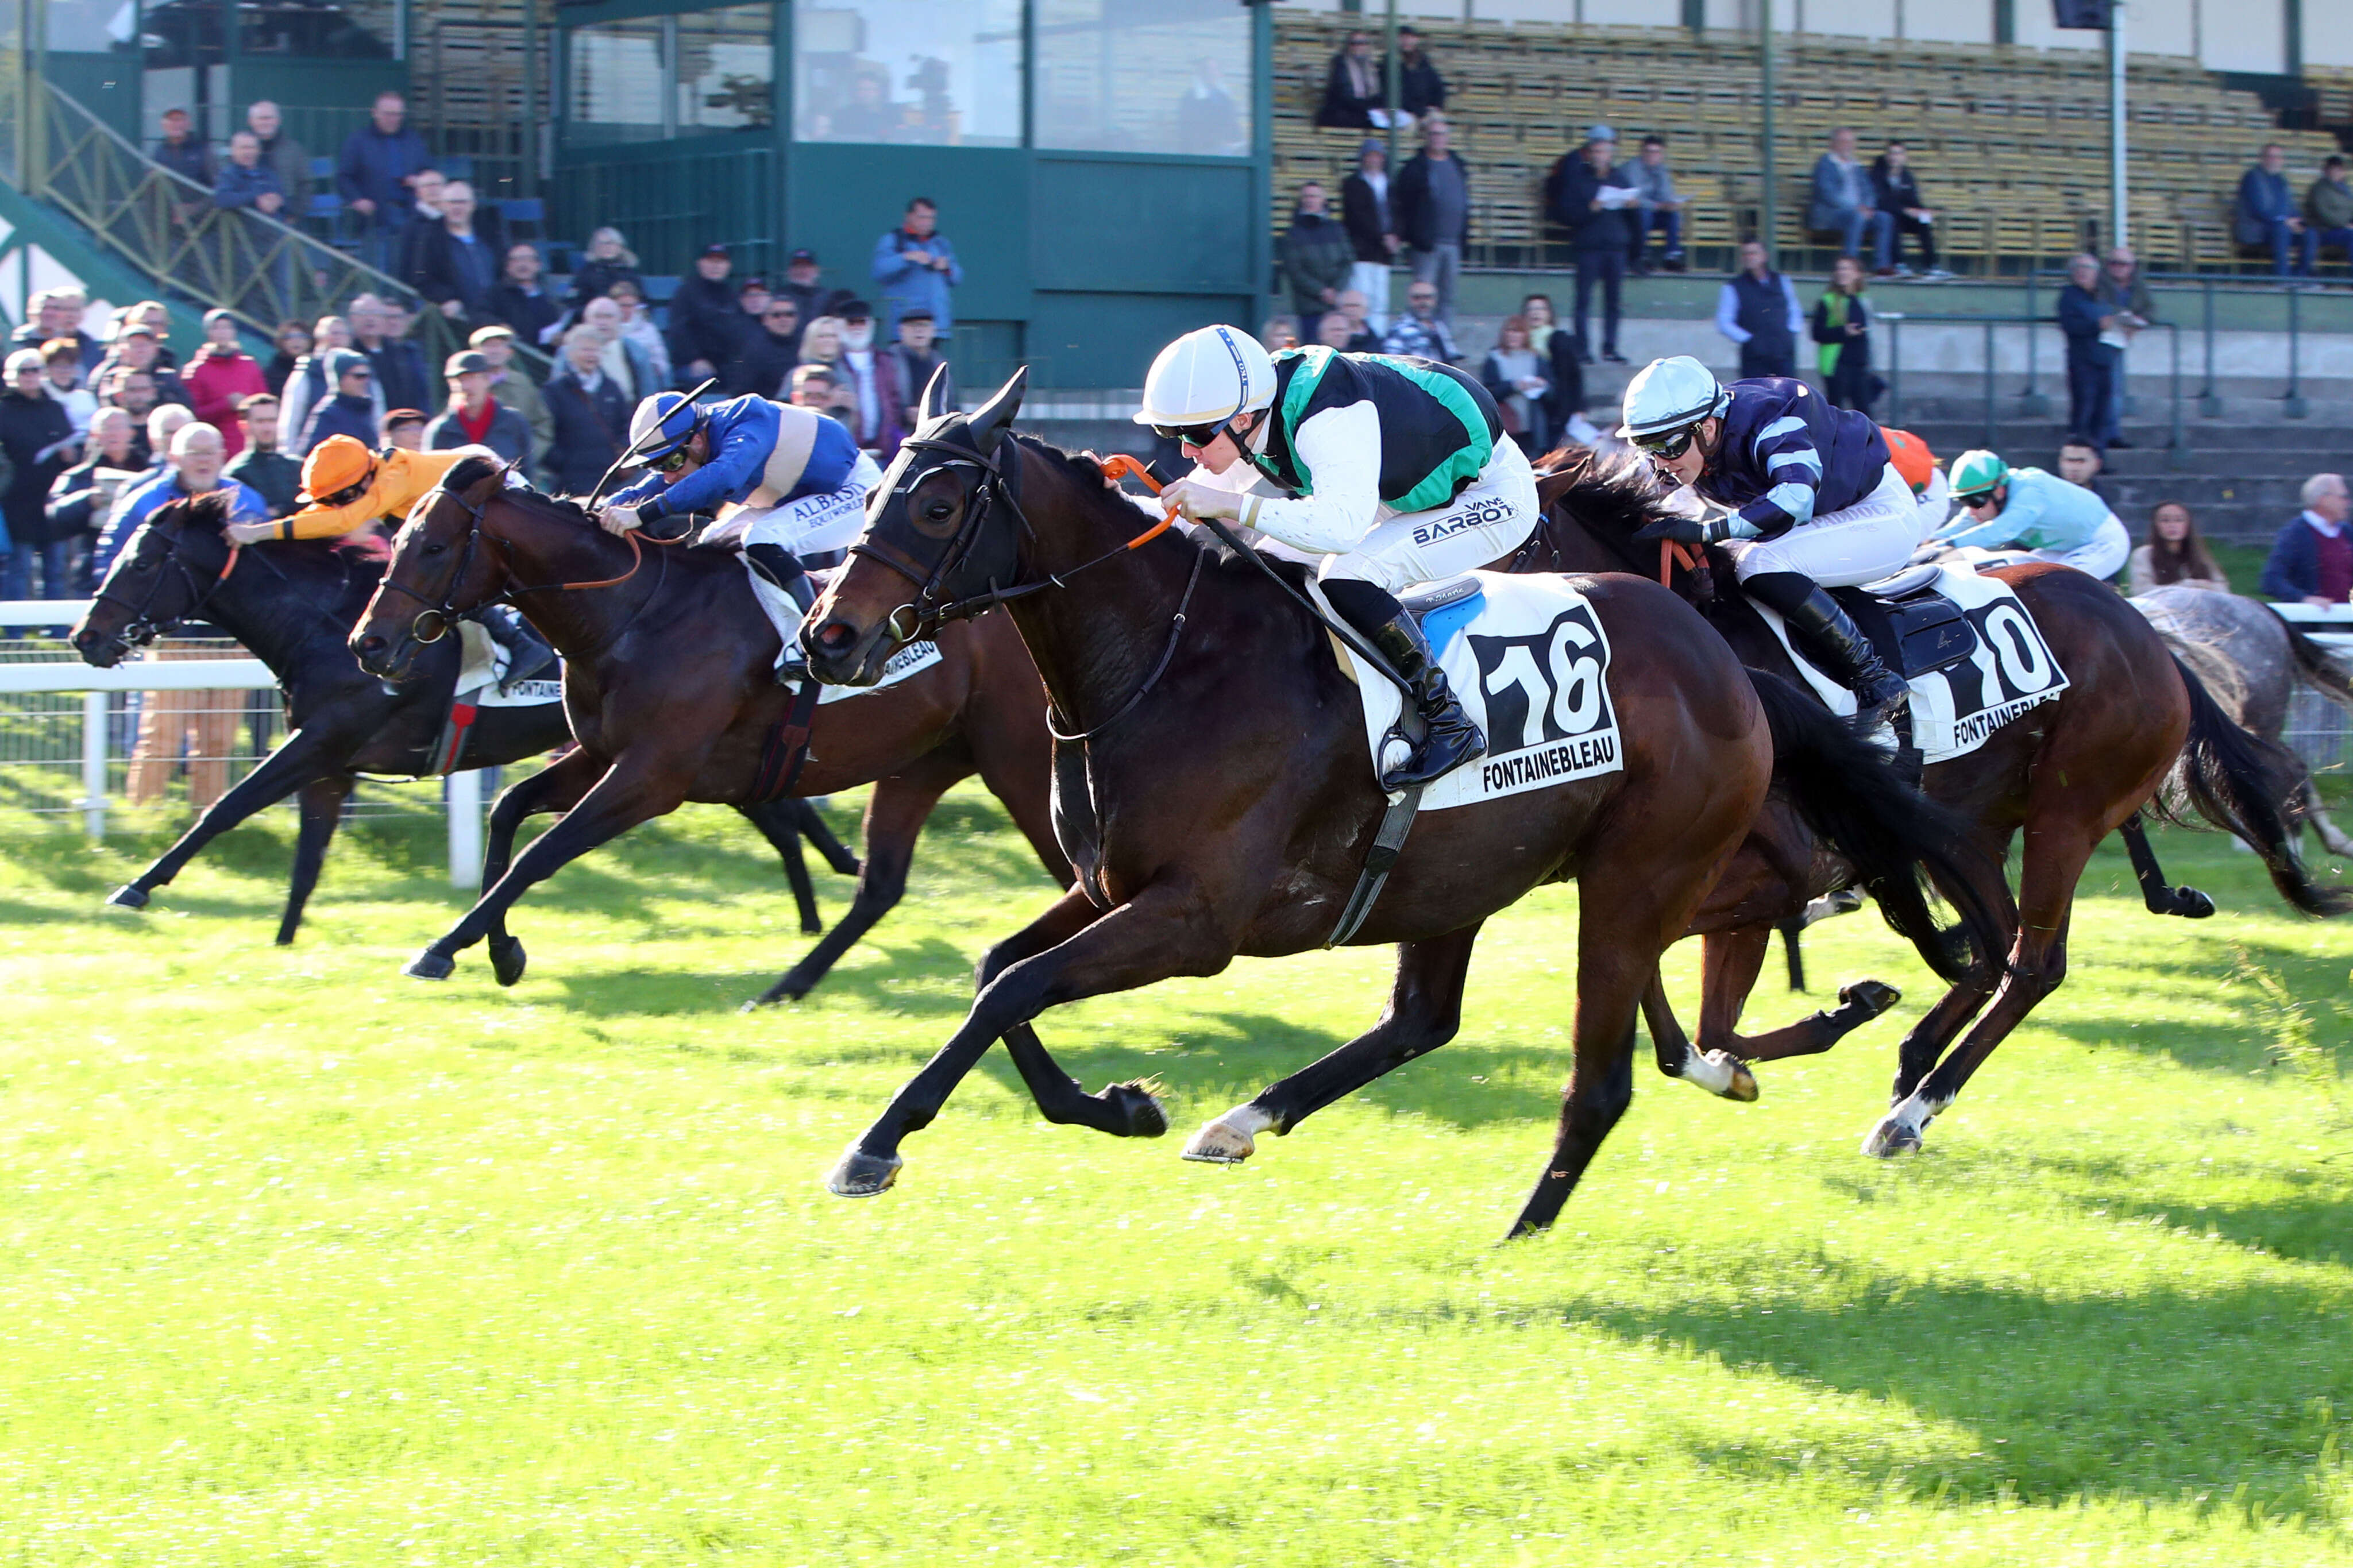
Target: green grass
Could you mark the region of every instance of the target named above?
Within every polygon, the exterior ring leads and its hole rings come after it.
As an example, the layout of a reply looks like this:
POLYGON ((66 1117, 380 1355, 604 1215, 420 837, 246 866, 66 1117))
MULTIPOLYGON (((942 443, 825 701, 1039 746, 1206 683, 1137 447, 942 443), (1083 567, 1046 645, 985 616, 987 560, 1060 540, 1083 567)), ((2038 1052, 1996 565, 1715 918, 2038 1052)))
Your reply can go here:
MULTIPOLYGON (((1910 1158, 1881 1164, 1855 1152, 1883 1103, 1894 1039, 1933 994, 1925 972, 1868 916, 1811 933, 1817 985, 1873 972, 1906 988, 1904 1006, 1831 1056, 1765 1068, 1759 1104, 1721 1103, 1641 1068, 1636 1102, 1551 1237, 1494 1245, 1544 1153, 1566 1058, 1572 897, 1548 889, 1489 926, 1459 1040, 1227 1172, 1175 1158, 1190 1127, 1368 1024, 1387 983, 1381 952, 1258 963, 1050 1016, 1044 1037, 1088 1080, 1161 1074, 1178 1131, 1146 1145, 1041 1124, 996 1056, 909 1150, 900 1190, 858 1205, 826 1196, 820 1172, 960 1016, 974 954, 1046 901, 1044 881, 990 803, 960 791, 933 826, 908 902, 808 1005, 747 1017, 733 1010, 801 949, 781 880, 733 814, 694 810, 568 870, 522 912, 533 973, 501 994, 476 952, 444 986, 401 980, 396 966, 453 915, 427 824, 361 824, 339 846, 301 946, 270 947, 290 833, 282 823, 235 835, 141 916, 98 912, 99 899, 164 840, 158 823, 97 850, 15 820, 0 881, 0 1564, 2318 1564, 2353 1562, 2353 1087, 2345 1080, 2353 930, 2289 917, 2242 853, 2174 833, 2159 841, 2170 872, 2215 892, 2224 912, 2196 926, 2143 914, 2120 855, 2102 855, 2077 910, 2071 977, 1910 1158)), ((1809 1005, 1769 981, 1751 1016, 1779 1022, 1809 1005)), ((1672 977, 1689 1016, 1696 952, 1684 948, 1672 977)))

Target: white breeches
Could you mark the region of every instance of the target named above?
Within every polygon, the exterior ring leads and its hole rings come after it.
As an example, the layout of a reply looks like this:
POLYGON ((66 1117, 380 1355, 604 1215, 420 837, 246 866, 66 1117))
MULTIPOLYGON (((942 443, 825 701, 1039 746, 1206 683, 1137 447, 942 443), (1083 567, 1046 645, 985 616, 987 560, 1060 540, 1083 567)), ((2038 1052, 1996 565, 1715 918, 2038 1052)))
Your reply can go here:
POLYGON ((1918 500, 1891 463, 1875 489, 1852 506, 1819 516, 1771 540, 1730 541, 1722 547, 1732 556, 1739 580, 1773 573, 1795 573, 1825 587, 1862 585, 1886 577, 1904 568, 1920 541, 1921 513, 1918 500))
POLYGON ((1943 468, 1934 468, 1927 487, 1915 498, 1920 531, 1920 539, 1924 541, 1944 527, 1950 518, 1952 508, 1948 479, 1943 468))
POLYGON ((2111 512, 2087 542, 2073 548, 2035 550, 2031 552, 2034 559, 2065 564, 2104 580, 2112 579, 2129 556, 2132 542, 2126 528, 2111 512))
POLYGON ((881 472, 871 457, 862 452, 846 484, 834 491, 808 496, 774 507, 744 506, 705 534, 703 542, 775 543, 800 556, 846 549, 864 530, 866 496, 881 481, 881 472))
POLYGON ((1524 453, 1507 437, 1499 440, 1492 458, 1469 487, 1445 507, 1397 515, 1377 525, 1350 551, 1326 557, 1318 577, 1365 580, 1396 595, 1419 584, 1434 582, 1482 566, 1510 553, 1526 541, 1541 518, 1534 475, 1524 453))

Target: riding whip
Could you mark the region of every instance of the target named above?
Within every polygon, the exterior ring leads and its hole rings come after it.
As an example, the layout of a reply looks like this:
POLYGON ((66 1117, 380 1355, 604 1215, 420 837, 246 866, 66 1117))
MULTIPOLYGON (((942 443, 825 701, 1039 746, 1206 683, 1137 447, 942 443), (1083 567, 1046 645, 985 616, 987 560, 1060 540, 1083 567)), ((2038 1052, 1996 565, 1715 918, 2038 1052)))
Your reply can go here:
MULTIPOLYGON (((621 470, 637 463, 643 456, 641 448, 649 444, 649 438, 633 442, 607 469, 584 504, 586 509, 593 511, 609 484, 621 470)), ((718 377, 708 378, 686 395, 686 403, 690 405, 716 384, 718 377)), ((658 426, 652 436, 659 436, 659 430, 658 426)))

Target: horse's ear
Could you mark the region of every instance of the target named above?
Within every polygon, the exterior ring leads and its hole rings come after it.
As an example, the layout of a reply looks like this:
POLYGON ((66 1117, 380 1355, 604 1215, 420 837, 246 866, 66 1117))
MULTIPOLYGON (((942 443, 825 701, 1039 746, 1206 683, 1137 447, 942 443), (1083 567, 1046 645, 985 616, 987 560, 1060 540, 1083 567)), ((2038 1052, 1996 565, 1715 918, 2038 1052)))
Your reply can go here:
POLYGON ((919 421, 927 424, 948 414, 947 391, 948 367, 944 361, 935 370, 923 389, 919 405, 919 421))
POLYGON ((1028 371, 1024 365, 984 405, 971 416, 968 422, 970 430, 976 437, 986 439, 1009 426, 1021 404, 1025 391, 1028 371))
POLYGON ((512 469, 512 464, 501 463, 468 486, 464 498, 470 505, 479 506, 505 487, 507 475, 512 469))

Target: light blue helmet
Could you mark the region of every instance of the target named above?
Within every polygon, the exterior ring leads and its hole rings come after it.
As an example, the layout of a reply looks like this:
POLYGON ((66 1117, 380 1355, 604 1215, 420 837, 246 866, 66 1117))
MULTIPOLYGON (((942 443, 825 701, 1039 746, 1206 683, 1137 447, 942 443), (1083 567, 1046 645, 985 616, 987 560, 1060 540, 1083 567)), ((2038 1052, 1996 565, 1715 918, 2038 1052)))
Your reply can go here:
POLYGON ((703 416, 701 408, 681 391, 663 391, 641 400, 632 416, 630 426, 631 451, 638 461, 651 462, 669 456, 682 448, 702 426, 703 416))

